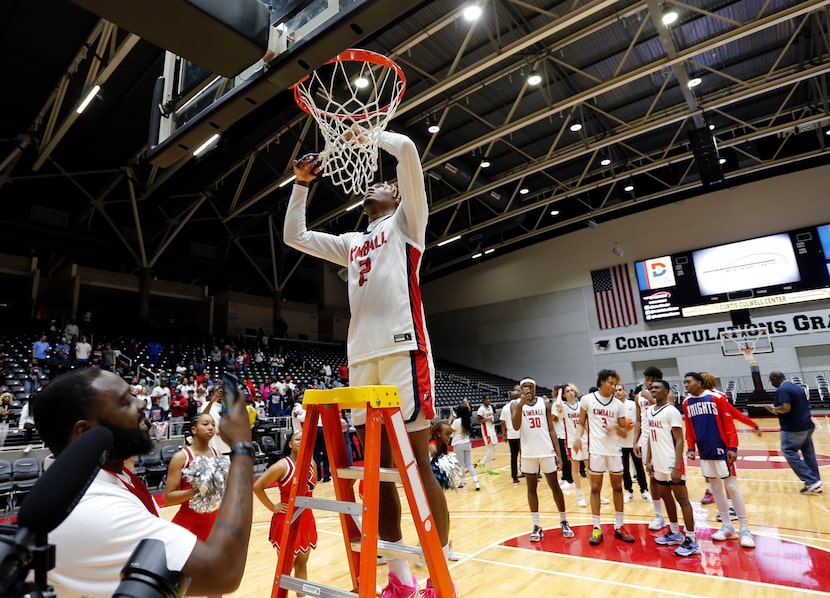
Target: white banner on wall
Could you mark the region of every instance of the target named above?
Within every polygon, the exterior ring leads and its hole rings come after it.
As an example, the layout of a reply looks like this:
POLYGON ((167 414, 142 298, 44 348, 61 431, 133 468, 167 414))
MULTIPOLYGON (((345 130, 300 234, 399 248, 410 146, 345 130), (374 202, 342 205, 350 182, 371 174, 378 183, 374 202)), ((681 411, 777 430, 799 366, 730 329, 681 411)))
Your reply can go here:
MULTIPOLYGON (((594 354, 623 353, 623 352, 694 346, 699 344, 720 343, 719 334, 720 330, 742 328, 733 326, 729 322, 693 326, 687 326, 650 331, 616 334, 611 331, 607 335, 594 337, 592 341, 594 354)), ((830 309, 822 309, 795 313, 779 316, 753 319, 753 324, 767 326, 772 337, 805 334, 818 331, 830 331, 830 309)))

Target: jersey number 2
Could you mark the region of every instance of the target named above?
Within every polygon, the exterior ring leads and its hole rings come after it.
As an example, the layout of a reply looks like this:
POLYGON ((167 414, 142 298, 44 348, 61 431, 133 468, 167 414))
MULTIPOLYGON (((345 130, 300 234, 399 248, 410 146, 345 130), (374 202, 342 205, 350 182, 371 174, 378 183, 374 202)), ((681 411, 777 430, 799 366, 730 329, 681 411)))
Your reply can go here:
POLYGON ((371 270, 371 258, 367 258, 357 262, 360 267, 359 274, 359 286, 363 286, 366 282, 367 278, 366 276, 371 270))

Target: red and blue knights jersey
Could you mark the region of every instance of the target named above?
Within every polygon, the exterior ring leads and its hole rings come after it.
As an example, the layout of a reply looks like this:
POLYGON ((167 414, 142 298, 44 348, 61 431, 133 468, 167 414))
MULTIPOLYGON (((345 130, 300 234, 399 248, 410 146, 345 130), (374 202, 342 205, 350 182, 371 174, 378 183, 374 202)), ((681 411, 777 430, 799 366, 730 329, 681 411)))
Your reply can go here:
POLYGON ((305 205, 308 189, 295 184, 287 210, 284 228, 284 241, 291 247, 347 268, 349 301, 351 312, 347 349, 350 362, 355 363, 395 353, 417 350, 430 353, 421 295, 419 270, 425 245, 428 208, 422 169, 416 146, 408 137, 386 131, 381 135, 379 146, 398 160, 397 174, 401 203, 392 215, 373 221, 365 232, 350 232, 338 235, 307 230, 305 205))
POLYGON ((688 395, 683 402, 683 412, 686 429, 687 450, 697 450, 699 458, 705 460, 726 460, 728 450, 736 451, 738 446, 737 434, 732 417, 729 413, 729 406, 725 397, 707 392, 700 396, 688 395))

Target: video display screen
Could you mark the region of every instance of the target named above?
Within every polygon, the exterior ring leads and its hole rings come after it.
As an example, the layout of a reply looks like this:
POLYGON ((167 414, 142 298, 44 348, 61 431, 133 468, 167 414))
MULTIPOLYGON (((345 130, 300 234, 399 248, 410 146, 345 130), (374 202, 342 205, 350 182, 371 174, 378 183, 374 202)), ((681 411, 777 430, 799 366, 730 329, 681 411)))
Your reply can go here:
POLYGON ((745 309, 830 298, 830 224, 817 226, 635 262, 641 302, 646 321, 720 313, 740 309, 745 309))

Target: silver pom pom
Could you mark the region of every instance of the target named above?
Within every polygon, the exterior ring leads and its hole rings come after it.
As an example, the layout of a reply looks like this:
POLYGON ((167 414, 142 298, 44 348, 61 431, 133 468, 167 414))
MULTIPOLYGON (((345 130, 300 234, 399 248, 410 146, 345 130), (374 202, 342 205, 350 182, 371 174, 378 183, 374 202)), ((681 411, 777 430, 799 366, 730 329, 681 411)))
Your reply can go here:
POLYGON ((182 474, 187 477, 195 492, 189 503, 190 507, 197 513, 209 513, 218 510, 225 493, 227 478, 230 465, 229 457, 196 456, 188 467, 182 470, 182 474))
POLYGON ((441 456, 437 461, 439 468, 446 474, 449 481, 449 488, 456 489, 463 484, 464 476, 464 471, 459 463, 455 453, 448 453, 441 456))

